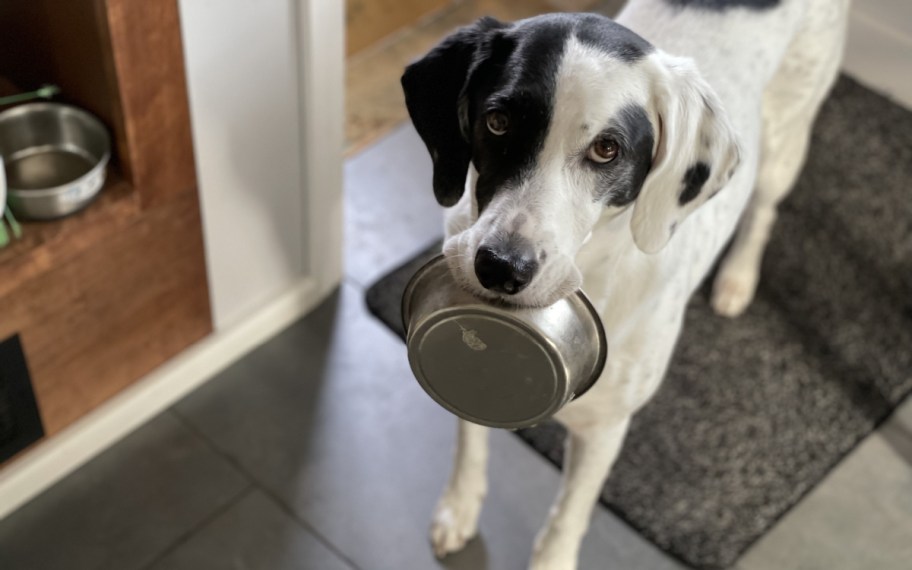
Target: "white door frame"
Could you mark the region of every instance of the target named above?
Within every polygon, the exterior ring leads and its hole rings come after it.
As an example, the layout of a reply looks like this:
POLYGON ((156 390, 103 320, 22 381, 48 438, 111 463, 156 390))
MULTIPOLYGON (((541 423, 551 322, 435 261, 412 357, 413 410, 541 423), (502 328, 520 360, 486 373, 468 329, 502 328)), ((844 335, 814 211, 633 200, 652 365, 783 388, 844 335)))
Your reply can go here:
POLYGON ((309 276, 315 279, 318 291, 322 297, 341 282, 343 271, 343 162, 345 107, 345 29, 344 2, 340 0, 297 0, 298 16, 298 41, 301 114, 302 181, 306 188, 305 210, 303 219, 307 221, 307 247, 305 263, 309 276))

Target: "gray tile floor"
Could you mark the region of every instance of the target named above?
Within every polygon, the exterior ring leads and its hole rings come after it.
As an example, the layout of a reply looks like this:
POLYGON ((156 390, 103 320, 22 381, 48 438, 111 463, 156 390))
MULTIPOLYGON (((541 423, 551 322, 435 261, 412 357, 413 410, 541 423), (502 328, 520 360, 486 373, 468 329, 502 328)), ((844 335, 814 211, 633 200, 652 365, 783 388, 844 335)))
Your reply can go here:
MULTIPOLYGON (((0 569, 109 569, 420 570, 425 569, 520 570, 526 565, 533 537, 544 518, 558 483, 559 472, 510 433, 496 432, 492 439, 491 491, 481 522, 481 536, 463 552, 440 563, 432 558, 425 536, 430 513, 447 475, 452 445, 453 420, 424 395, 410 376, 402 343, 364 311, 363 288, 391 266, 410 257, 440 234, 440 214, 428 189, 430 170, 424 149, 411 127, 403 127, 347 164, 348 247, 347 278, 340 290, 320 307, 115 446, 0 523, 0 569)), ((912 540, 912 404, 907 404, 883 430, 869 439, 742 559, 741 570, 907 568, 912 540)), ((660 570, 682 568, 600 507, 584 544, 581 569, 660 570)))

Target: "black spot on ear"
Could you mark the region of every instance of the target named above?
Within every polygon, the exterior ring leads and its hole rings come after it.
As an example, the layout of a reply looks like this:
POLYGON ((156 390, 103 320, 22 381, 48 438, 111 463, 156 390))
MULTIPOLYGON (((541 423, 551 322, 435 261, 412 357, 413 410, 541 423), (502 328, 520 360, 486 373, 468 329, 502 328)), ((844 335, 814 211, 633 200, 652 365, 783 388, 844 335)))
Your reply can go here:
POLYGON ((679 203, 683 206, 697 197, 709 177, 711 171, 709 165, 703 162, 698 162, 689 168, 686 172, 683 180, 684 188, 679 198, 679 203))

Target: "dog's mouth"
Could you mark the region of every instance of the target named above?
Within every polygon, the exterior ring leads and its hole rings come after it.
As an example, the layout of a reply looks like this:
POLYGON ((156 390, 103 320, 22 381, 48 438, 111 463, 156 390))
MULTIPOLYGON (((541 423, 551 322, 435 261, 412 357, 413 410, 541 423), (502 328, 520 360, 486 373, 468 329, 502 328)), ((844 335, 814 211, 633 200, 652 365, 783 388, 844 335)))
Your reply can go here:
POLYGON ((517 309, 539 309, 548 307, 573 294, 577 291, 578 287, 570 287, 558 289, 541 294, 534 290, 516 295, 509 295, 493 292, 480 287, 464 287, 473 295, 489 303, 500 306, 517 309))
POLYGON ((450 243, 454 240, 449 240, 444 246, 444 254, 451 276, 460 287, 474 296, 488 303, 500 306, 514 308, 544 308, 572 295, 579 289, 581 281, 578 271, 573 267, 568 276, 563 278, 556 277, 561 273, 548 266, 527 288, 516 294, 508 294, 490 290, 483 287, 474 272, 474 268, 467 255, 459 253, 455 244, 450 243))
POLYGON ((519 295, 509 295, 491 291, 478 286, 465 288, 473 295, 491 304, 511 308, 533 308, 547 306, 526 301, 519 295))

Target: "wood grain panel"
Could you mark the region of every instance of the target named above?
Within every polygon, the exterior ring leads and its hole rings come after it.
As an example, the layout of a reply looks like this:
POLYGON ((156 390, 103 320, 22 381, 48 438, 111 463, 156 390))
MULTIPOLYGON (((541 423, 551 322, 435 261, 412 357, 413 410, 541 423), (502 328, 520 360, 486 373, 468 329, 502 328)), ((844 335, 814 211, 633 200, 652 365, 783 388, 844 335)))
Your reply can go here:
POLYGON ((93 246, 97 241, 105 239, 113 232, 134 222, 140 214, 138 198, 129 184, 111 172, 100 194, 92 204, 80 213, 54 222, 22 222, 23 234, 21 239, 12 241, 6 248, 0 250, 0 299, 31 279, 54 268, 62 262, 93 246))
POLYGON ((0 298, 0 338, 20 332, 47 434, 52 435, 211 331, 210 313, 198 201, 195 193, 188 193, 162 207, 150 209, 132 225, 121 229, 88 249, 0 298))
POLYGON ((452 3, 452 0, 346 0, 346 48, 349 55, 354 53, 401 29, 416 23, 425 16, 452 3))
POLYGON ((105 4, 110 44, 124 122, 125 143, 130 161, 127 177, 140 194, 143 206, 152 206, 163 203, 178 194, 196 191, 196 178, 180 23, 177 0, 99 0, 105 4))

